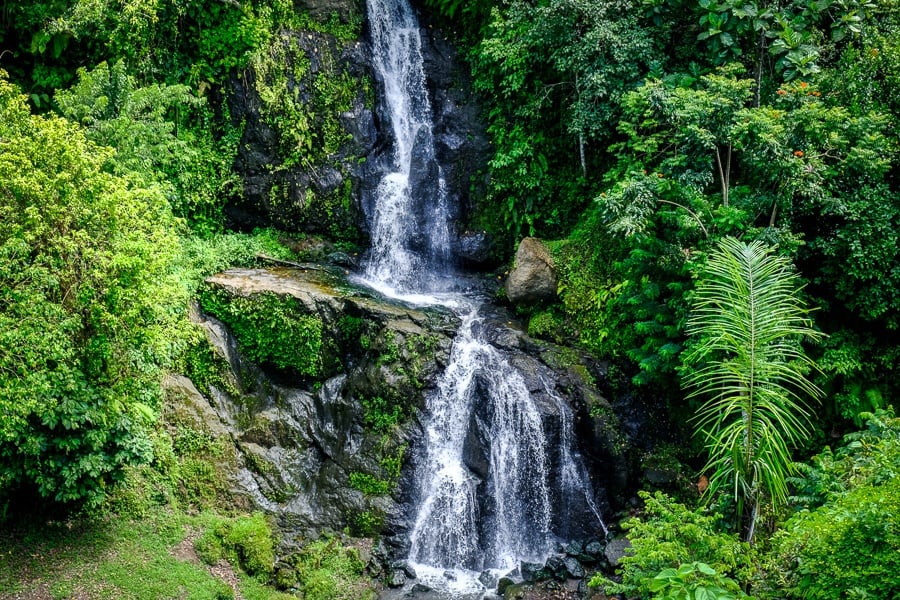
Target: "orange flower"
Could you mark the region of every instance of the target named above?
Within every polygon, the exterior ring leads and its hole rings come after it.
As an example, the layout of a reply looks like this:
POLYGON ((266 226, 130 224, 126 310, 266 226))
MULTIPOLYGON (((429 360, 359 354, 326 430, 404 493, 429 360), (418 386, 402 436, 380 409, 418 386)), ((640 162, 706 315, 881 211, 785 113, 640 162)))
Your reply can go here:
POLYGON ((804 156, 804 154, 802 151, 798 150, 793 153, 794 155, 795 156, 799 158, 804 156))
POLYGON ((657 175, 659 178, 663 178, 665 176, 661 173, 657 173, 657 175))
POLYGON ((818 91, 812 91, 811 94, 816 97, 822 96, 820 95, 822 94, 818 91))
POLYGON ((808 85, 806 82, 802 82, 802 80, 799 84, 801 89, 804 89, 809 86, 808 85))
POLYGON ((787 93, 786 91, 782 89, 778 89, 776 93, 779 95, 784 95, 787 93))

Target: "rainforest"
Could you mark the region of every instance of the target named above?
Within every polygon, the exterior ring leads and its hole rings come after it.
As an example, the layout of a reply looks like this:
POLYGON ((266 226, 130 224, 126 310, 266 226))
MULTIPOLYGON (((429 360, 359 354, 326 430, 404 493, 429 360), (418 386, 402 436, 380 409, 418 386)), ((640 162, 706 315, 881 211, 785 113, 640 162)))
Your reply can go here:
POLYGON ((900 592, 900 0, 0 0, 0 598, 384 599, 895 599, 900 592))

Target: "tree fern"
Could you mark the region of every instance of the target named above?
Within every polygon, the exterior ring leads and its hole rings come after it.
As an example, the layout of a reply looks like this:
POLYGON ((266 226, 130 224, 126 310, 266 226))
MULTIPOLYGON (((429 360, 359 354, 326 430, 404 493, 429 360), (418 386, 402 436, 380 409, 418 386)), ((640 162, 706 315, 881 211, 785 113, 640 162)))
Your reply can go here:
POLYGON ((809 417, 805 398, 817 398, 822 393, 803 376, 812 365, 799 343, 804 337, 818 339, 799 294, 799 278, 786 258, 775 255, 759 241, 748 244, 725 237, 710 257, 694 298, 686 330, 698 340, 685 358, 684 385, 690 391, 688 397, 706 399, 694 418, 710 456, 706 468, 711 471, 709 498, 717 490, 727 487, 737 500, 739 519, 748 503, 751 509, 746 536, 751 541, 760 506, 764 502, 774 506, 786 503, 788 494, 787 479, 793 472, 791 449, 808 435, 809 417))

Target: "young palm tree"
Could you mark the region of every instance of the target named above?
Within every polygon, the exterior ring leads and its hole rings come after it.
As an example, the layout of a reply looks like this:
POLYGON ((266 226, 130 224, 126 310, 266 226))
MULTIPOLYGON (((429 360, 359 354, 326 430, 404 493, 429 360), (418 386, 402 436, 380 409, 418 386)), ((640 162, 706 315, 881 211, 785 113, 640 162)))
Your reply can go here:
POLYGON ((804 353, 799 341, 805 337, 816 340, 821 336, 812 329, 807 309, 799 296, 799 278, 788 259, 775 255, 761 242, 744 243, 730 237, 722 240, 710 256, 702 278, 697 287, 686 330, 698 340, 685 357, 684 383, 690 395, 705 400, 695 418, 700 435, 704 437, 709 457, 706 469, 712 469, 708 498, 718 489, 730 487, 737 502, 739 520, 743 523, 745 508, 750 508, 746 532, 746 540, 752 542, 761 504, 767 503, 774 507, 787 501, 787 479, 794 469, 790 450, 808 435, 809 415, 805 403, 807 397, 817 399, 822 392, 803 375, 813 364, 804 353))

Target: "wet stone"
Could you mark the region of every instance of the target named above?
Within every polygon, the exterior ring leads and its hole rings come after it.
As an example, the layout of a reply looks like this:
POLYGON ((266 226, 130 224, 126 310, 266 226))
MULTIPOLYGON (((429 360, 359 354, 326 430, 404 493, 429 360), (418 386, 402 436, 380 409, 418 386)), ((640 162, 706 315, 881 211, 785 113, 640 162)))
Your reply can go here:
POLYGON ((412 586, 411 591, 412 595, 426 594, 432 591, 430 587, 420 583, 417 583, 412 586))
POLYGON ((497 586, 497 595, 503 596, 508 588, 516 583, 512 578, 508 577, 503 577, 498 580, 497 586))
POLYGON ((626 555, 626 549, 631 547, 630 541, 626 538, 617 538, 608 543, 605 550, 605 556, 611 566, 614 567, 618 566, 620 559, 626 555))
POLYGON ((494 574, 489 571, 485 570, 478 576, 478 581, 488 589, 492 589, 496 587, 498 583, 498 577, 494 574))
POLYGON ((561 581, 567 578, 566 564, 562 556, 552 556, 547 561, 545 567, 545 571, 549 572, 554 578, 561 581))
POLYGON ((543 580, 549 578, 548 573, 544 570, 543 566, 537 563, 526 562, 522 562, 520 568, 522 577, 525 582, 531 583, 543 580))
POLYGON ((584 550, 584 547, 582 543, 578 541, 572 541, 565 545, 563 549, 564 553, 570 556, 577 556, 583 554, 584 550))
POLYGON ((586 554, 598 558, 604 555, 604 547, 602 543, 598 541, 591 541, 586 545, 584 550, 586 554))
POLYGON ((391 565, 393 569, 399 570, 403 572, 407 579, 417 579, 417 574, 413 567, 405 560, 399 560, 401 561, 396 561, 391 565))
POLYGON ((387 585, 392 588, 397 588, 401 587, 406 584, 407 578, 404 572, 400 568, 392 571, 387 581, 387 585))
POLYGON ((578 560, 573 557, 566 557, 564 560, 565 569, 569 578, 579 579, 584 577, 585 573, 584 569, 578 560))

